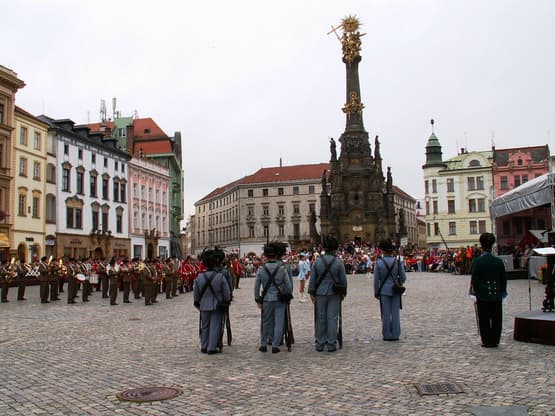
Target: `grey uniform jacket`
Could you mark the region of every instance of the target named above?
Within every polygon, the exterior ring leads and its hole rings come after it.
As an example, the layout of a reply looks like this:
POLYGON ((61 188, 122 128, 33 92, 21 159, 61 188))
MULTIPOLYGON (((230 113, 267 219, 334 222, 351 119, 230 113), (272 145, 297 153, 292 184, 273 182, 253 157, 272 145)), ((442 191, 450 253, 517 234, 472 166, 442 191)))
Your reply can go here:
MULTIPOLYGON (((276 268, 279 268, 274 277, 275 284, 270 284, 263 300, 267 302, 278 301, 278 287, 281 287, 283 293, 292 293, 293 289, 293 286, 291 278, 284 264, 280 261, 273 262, 267 262, 265 266, 271 274, 276 268)), ((254 289, 254 293, 255 301, 261 297, 263 289, 267 284, 270 278, 270 276, 262 266, 257 271, 254 289)))
POLYGON ((394 284, 394 280, 398 275, 402 284, 406 281, 406 276, 403 264, 400 260, 398 263, 397 259, 390 256, 386 256, 381 259, 377 260, 374 271, 374 292, 375 296, 379 295, 394 296, 392 289, 394 284), (382 291, 378 293, 381 283, 385 279, 387 279, 383 284, 382 291), (391 273, 389 276, 386 264, 391 269, 391 273))
POLYGON ((229 285, 222 273, 217 272, 213 270, 209 270, 202 273, 195 279, 193 291, 194 301, 196 304, 200 304, 200 311, 215 311, 218 303, 218 300, 228 302, 231 300, 231 294, 229 285), (209 277, 211 279, 211 283, 214 293, 207 286, 209 277), (201 293, 206 285, 206 289, 201 299, 201 293))
POLYGON ((347 287, 347 282, 345 268, 343 262, 338 258, 334 256, 326 254, 318 258, 312 265, 308 289, 308 293, 312 295, 326 296, 327 295, 332 295, 334 294, 332 286, 336 283, 341 284, 347 287), (333 261, 328 273, 324 276, 323 276, 326 268, 326 264, 329 264, 333 261), (322 276, 323 278, 316 291, 316 285, 322 276))

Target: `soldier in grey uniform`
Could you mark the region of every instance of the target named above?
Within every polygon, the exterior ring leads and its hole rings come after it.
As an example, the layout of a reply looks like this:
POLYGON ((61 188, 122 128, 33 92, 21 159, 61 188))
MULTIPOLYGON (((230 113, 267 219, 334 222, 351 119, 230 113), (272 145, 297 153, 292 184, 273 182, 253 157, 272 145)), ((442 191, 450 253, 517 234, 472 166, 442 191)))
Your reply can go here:
POLYGON ((229 285, 222 273, 216 270, 219 265, 219 255, 215 249, 205 249, 201 255, 201 258, 208 270, 200 274, 195 281, 193 286, 194 306, 200 310, 200 333, 201 353, 215 354, 221 351, 221 338, 223 334, 223 319, 224 313, 221 308, 226 304, 228 305, 231 300, 231 293, 229 285))
POLYGON ((323 239, 323 247, 326 253, 319 257, 313 264, 311 268, 308 292, 315 307, 315 318, 316 350, 322 352, 327 344, 328 353, 336 351, 337 338, 339 323, 339 314, 341 303, 347 292, 347 282, 345 268, 343 262, 334 255, 338 247, 338 243, 336 239, 332 237, 328 237, 323 239))
POLYGON ((285 326, 286 308, 287 302, 280 299, 283 295, 287 294, 292 295, 293 287, 292 281, 286 268, 280 259, 285 253, 285 244, 278 242, 270 242, 264 246, 264 255, 267 259, 266 264, 258 269, 254 287, 254 295, 255 301, 262 312, 262 325, 260 346, 258 351, 267 352, 267 344, 272 344, 272 353, 280 353, 279 346, 283 339, 285 326))
POLYGON ((401 295, 394 292, 393 289, 396 280, 403 284, 406 280, 406 276, 403 264, 392 256, 393 246, 391 239, 381 240, 379 247, 383 252, 383 258, 376 261, 374 272, 374 297, 380 301, 380 305, 382 321, 382 333, 384 341, 398 341, 401 332, 400 321, 401 295))

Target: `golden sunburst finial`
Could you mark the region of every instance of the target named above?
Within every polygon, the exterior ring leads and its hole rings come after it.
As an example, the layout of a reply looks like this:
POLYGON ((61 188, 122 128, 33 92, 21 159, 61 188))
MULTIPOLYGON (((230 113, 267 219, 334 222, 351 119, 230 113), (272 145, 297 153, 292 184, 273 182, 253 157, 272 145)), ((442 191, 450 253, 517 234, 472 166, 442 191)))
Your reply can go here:
POLYGON ((359 28, 361 24, 359 20, 356 16, 357 15, 350 15, 348 16, 343 18, 341 24, 341 25, 345 32, 347 32, 351 33, 356 32, 359 28))

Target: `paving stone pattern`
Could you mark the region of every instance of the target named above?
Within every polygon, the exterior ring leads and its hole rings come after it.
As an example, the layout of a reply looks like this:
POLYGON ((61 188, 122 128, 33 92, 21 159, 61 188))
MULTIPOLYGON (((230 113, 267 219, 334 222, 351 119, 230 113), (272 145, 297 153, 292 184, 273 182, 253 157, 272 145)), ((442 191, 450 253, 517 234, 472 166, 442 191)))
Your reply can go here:
MULTIPOLYGON (((349 276, 349 294, 343 305, 344 348, 334 353, 314 351, 313 308, 309 302, 292 301, 292 315, 296 341, 292 351, 275 354, 258 352, 260 313, 253 301, 253 279, 243 279, 231 309, 234 343, 220 354, 210 356, 200 353, 198 342, 198 313, 193 307, 190 292, 168 301, 161 296, 158 304, 146 306, 140 300, 127 304, 112 306, 95 291, 89 303, 68 304, 63 301, 40 305, 38 287, 27 287, 27 301, 16 302, 16 290, 10 289, 10 302, 0 304, 0 415, 379 415, 472 416, 471 410, 479 407, 508 406, 527 406, 529 415, 555 415, 555 349, 551 346, 517 342, 512 339, 514 315, 528 310, 528 282, 524 280, 509 281, 502 342, 498 349, 482 349, 477 334, 473 307, 467 296, 469 276, 410 272, 403 301, 401 341, 384 343, 381 336, 378 302, 373 299, 369 277, 362 275, 349 276), (143 403, 121 401, 115 395, 123 390, 151 386, 167 386, 182 389, 184 393, 171 400, 143 403), (463 394, 419 396, 415 384, 458 383, 465 389, 463 394)), ((533 304, 538 310, 543 298, 543 285, 532 281, 533 304)))

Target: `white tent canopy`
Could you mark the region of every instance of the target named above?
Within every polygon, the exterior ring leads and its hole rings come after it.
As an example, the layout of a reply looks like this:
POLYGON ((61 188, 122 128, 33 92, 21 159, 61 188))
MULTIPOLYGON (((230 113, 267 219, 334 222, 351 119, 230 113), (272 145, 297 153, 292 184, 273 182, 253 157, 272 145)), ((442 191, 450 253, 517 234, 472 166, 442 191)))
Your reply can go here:
POLYGON ((553 204, 554 199, 555 173, 547 173, 527 182, 516 188, 493 200, 491 208, 491 214, 494 219, 500 217, 533 208, 539 207, 548 204, 553 204))

